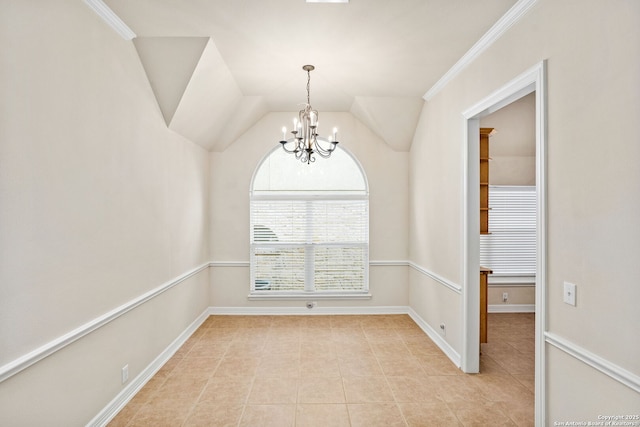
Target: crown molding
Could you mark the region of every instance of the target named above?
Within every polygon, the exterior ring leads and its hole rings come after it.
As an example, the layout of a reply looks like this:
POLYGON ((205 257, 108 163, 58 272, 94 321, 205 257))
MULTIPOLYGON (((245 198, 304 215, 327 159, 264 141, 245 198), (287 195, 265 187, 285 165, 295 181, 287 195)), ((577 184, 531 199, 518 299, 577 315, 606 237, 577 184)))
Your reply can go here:
POLYGON ((125 40, 131 40, 137 36, 102 0, 84 0, 87 5, 101 18, 125 40))
POLYGON ((427 91, 423 97, 424 101, 429 101, 439 92, 464 69, 469 65, 504 34, 509 29, 523 17, 538 0, 519 0, 516 4, 491 27, 471 48, 465 55, 458 60, 450 70, 446 73, 427 91))

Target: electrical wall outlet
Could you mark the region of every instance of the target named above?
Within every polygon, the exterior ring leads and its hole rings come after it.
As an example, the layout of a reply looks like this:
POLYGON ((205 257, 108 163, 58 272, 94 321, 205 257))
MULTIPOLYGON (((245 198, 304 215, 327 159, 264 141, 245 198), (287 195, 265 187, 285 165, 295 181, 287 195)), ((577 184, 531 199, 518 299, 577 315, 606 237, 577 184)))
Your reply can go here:
POLYGON ((507 302, 508 298, 508 294, 507 292, 503 292, 502 298, 503 302, 507 302))
POLYGON ((129 375, 129 369, 128 364, 122 368, 121 373, 122 384, 126 383, 128 381, 129 375))
POLYGON ((563 299, 564 303, 574 306, 576 306, 576 285, 565 281, 564 284, 563 295, 563 299))
POLYGON ((443 336, 446 336, 446 327, 445 323, 441 323, 440 326, 440 331, 443 336))

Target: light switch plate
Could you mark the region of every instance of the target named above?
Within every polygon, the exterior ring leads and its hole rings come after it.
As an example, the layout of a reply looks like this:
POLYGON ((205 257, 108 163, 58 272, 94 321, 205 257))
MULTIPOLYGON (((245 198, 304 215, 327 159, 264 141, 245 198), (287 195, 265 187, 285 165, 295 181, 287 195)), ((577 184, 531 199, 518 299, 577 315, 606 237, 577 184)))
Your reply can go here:
POLYGON ((563 299, 563 301, 567 304, 574 306, 576 306, 576 285, 572 283, 566 282, 564 282, 563 299))

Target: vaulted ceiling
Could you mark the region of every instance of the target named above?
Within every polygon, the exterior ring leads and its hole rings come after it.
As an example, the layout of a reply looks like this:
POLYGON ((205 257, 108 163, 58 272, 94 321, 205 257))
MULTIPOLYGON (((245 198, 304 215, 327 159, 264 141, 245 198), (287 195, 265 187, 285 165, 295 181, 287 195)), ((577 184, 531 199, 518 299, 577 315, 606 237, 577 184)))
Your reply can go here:
MULTIPOLYGON (((350 112, 397 151, 409 150, 426 92, 515 4, 517 0, 352 0, 348 3, 307 3, 302 0, 106 0, 104 1, 136 35, 133 41, 168 127, 211 151, 222 151, 268 112, 297 111, 306 100, 307 75, 301 66, 312 63, 316 68, 311 74, 311 103, 321 116, 323 111, 350 112)), ((280 137, 279 129, 274 129, 274 141, 280 137)))

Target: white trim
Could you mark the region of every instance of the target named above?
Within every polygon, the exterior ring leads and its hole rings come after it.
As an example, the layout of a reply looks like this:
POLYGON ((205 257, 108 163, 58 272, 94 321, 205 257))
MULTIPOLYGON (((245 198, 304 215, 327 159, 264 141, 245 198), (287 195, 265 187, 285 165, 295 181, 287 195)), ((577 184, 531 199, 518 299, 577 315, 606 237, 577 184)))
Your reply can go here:
POLYGON ((461 286, 431 271, 412 262, 409 262, 409 266, 415 270, 429 277, 437 282, 442 285, 459 294, 463 291, 461 286))
POLYGON ((535 425, 543 425, 546 415, 546 364, 544 348, 544 332, 546 328, 546 257, 547 233, 546 214, 546 159, 547 127, 546 120, 547 104, 546 61, 543 60, 463 112, 463 236, 463 271, 464 289, 462 301, 463 341, 462 350, 462 368, 464 372, 478 372, 479 364, 479 357, 477 349, 479 345, 479 317, 478 313, 479 289, 479 246, 478 205, 479 201, 478 170, 478 134, 480 118, 492 113, 534 91, 536 99, 536 202, 537 206, 536 227, 536 247, 537 253, 535 295, 535 305, 537 313, 535 317, 535 425))
POLYGON ((537 223, 537 232, 539 236, 536 243, 537 257, 536 280, 535 301, 537 313, 535 317, 535 400, 535 418, 540 425, 546 421, 546 353, 544 347, 544 334, 547 329, 547 240, 547 188, 546 183, 547 177, 546 164, 547 128, 547 94, 546 59, 530 72, 535 75, 536 87, 536 153, 537 223))
POLYGON ((410 262, 407 260, 370 260, 369 263, 370 266, 406 266, 404 267, 410 266, 410 262))
MULTIPOLYGON (((347 300, 372 299, 372 294, 368 292, 361 294, 316 294, 312 295, 290 294, 286 295, 270 294, 248 294, 248 300, 335 300, 347 300)), ((369 260, 369 266, 382 267, 405 267, 410 266, 410 262, 406 260, 369 260)), ((211 261, 209 264, 210 267, 241 267, 250 268, 250 261, 211 261)))
POLYGON ((339 190, 331 193, 321 194, 298 194, 291 192, 283 192, 278 194, 274 191, 269 192, 269 194, 254 194, 251 196, 253 201, 281 201, 300 200, 304 201, 309 200, 313 201, 320 200, 326 200, 330 201, 341 200, 369 200, 369 194, 365 194, 355 193, 339 194, 339 190))
POLYGON ((250 262, 248 261, 212 261, 209 263, 209 267, 250 267, 250 262))
MULTIPOLYGON (((465 119, 480 118, 491 114, 527 95, 537 90, 538 84, 542 83, 543 79, 541 75, 546 68, 546 62, 543 60, 510 81, 474 105, 470 107, 462 113, 465 119)), ((539 107, 536 101, 536 110, 539 107)))
POLYGON ((491 313, 535 313, 536 309, 535 304, 492 304, 488 306, 488 312, 491 313))
POLYGON ((208 267, 210 263, 206 263, 199 266, 124 304, 102 315, 55 339, 28 353, 0 367, 0 383, 45 358, 114 320, 126 313, 154 298, 208 267))
POLYGON ((101 0, 84 0, 87 5, 116 32, 125 40, 131 40, 137 36, 112 10, 101 0))
MULTIPOLYGON (((211 261, 209 264, 210 267, 250 267, 250 261, 211 261)), ((369 263, 370 266, 409 266, 412 264, 406 260, 370 260, 369 263)))
MULTIPOLYGON (((250 183, 249 194, 251 198, 256 196, 253 191, 253 187, 256 175, 258 171, 267 158, 274 152, 278 150, 282 150, 282 148, 278 145, 269 150, 262 158, 258 163, 256 167, 253 172, 250 183)), ((361 163, 358 159, 351 151, 341 145, 337 147, 346 153, 355 163, 360 170, 364 179, 365 186, 365 190, 367 197, 369 194, 369 185, 367 175, 364 168, 361 163)))
POLYGON ((558 335, 551 332, 545 332, 545 341, 564 352, 613 379, 630 388, 640 394, 640 376, 637 375, 593 353, 558 335))
POLYGON ((363 307, 321 307, 317 306, 311 309, 304 307, 210 307, 210 314, 215 315, 321 315, 370 315, 393 314, 408 314, 410 309, 408 306, 385 306, 363 307))
POLYGON ((106 426, 162 367, 204 322, 210 314, 210 308, 207 308, 162 352, 138 375, 125 387, 121 391, 118 395, 101 410, 87 425, 92 427, 97 426, 106 426))
POLYGON ((479 192, 479 161, 475 161, 479 158, 479 120, 475 118, 465 118, 463 130, 462 165, 462 231, 462 275, 464 287, 464 291, 460 300, 462 317, 462 333, 461 368, 466 373, 479 373, 479 356, 480 340, 479 331, 480 303, 479 254, 480 244, 479 205, 480 201, 479 192))
POLYGON ((477 41, 465 55, 458 60, 454 66, 450 69, 427 91, 423 97, 424 101, 429 101, 464 69, 469 65, 504 34, 510 28, 522 18, 538 0, 520 0, 513 6, 477 41))
POLYGON ((306 0, 306 3, 349 3, 349 0, 306 0))
POLYGON ((248 294, 248 300, 303 300, 307 301, 312 300, 358 300, 371 299, 372 295, 368 292, 364 293, 347 293, 341 294, 337 293, 321 293, 309 292, 308 294, 298 293, 275 293, 267 291, 263 293, 248 294))
POLYGON ((488 276, 488 283, 489 287, 502 287, 535 286, 535 276, 496 276, 492 274, 488 276))
POLYGON ((461 366, 461 358, 459 353, 445 340, 441 336, 438 332, 437 332, 410 307, 408 314, 414 321, 429 337, 459 369, 461 366))

